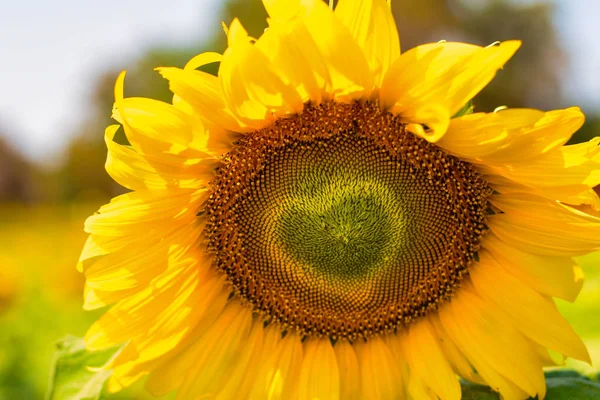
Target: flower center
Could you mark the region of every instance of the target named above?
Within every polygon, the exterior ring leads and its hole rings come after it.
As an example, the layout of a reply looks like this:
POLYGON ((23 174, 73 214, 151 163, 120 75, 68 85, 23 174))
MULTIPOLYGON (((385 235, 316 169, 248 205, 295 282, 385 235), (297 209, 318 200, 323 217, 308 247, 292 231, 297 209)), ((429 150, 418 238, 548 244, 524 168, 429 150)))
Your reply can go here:
POLYGON ((474 258, 484 229, 484 219, 490 189, 470 165, 448 155, 437 147, 405 131, 403 123, 373 104, 340 104, 331 102, 316 106, 307 106, 301 115, 279 121, 268 127, 243 137, 225 157, 213 184, 213 192, 207 204, 209 247, 215 255, 215 265, 227 274, 234 290, 267 320, 275 320, 306 335, 323 335, 353 339, 395 329, 435 309, 440 301, 448 298, 474 258))

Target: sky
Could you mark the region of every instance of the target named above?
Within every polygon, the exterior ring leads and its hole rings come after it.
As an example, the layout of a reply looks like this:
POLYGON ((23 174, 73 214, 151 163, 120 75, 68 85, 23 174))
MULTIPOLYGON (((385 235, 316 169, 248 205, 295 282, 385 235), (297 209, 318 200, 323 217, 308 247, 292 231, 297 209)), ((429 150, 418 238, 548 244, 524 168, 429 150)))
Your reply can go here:
MULTIPOLYGON (((146 49, 159 45, 192 45, 220 28, 218 0, 173 0, 167 3, 163 0, 31 0, 9 1, 0 0, 0 89, 0 134, 8 135, 8 140, 31 159, 42 162, 56 160, 64 149, 75 129, 86 117, 85 111, 95 77, 110 67, 123 68, 137 56, 141 56, 146 49)), ((600 0, 556 0, 557 9, 555 21, 563 47, 570 54, 572 62, 565 76, 565 89, 573 103, 582 106, 586 110, 600 110, 600 23, 600 0)), ((528 3, 536 0, 513 0, 528 3)))
POLYGON ((57 157, 64 148, 77 127, 84 119, 95 77, 110 67, 125 68, 134 58, 142 55, 145 49, 159 45, 172 45, 182 46, 194 44, 221 28, 218 16, 218 0, 117 0, 30 0, 10 1, 0 0, 0 111, 0 131, 20 150, 34 160, 47 161, 57 157))

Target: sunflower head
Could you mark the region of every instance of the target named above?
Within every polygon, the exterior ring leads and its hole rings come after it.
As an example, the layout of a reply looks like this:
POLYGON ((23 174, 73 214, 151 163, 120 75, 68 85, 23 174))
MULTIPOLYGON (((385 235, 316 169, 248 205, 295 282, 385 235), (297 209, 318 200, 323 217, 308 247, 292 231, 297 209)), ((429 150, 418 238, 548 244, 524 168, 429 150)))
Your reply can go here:
POLYGON ((520 41, 497 42, 487 47, 448 42, 426 44, 402 53, 389 4, 383 0, 341 0, 333 10, 320 0, 262 0, 269 15, 269 28, 257 39, 251 38, 236 18, 226 30, 229 45, 223 54, 201 53, 182 68, 159 67, 174 94, 173 104, 123 96, 124 73, 117 80, 113 116, 120 124, 106 129, 107 172, 131 192, 116 198, 85 222, 89 237, 79 263, 86 276, 85 307, 91 309, 115 303, 88 331, 85 342, 91 350, 127 343, 104 368, 113 370, 108 389, 116 391, 149 374, 147 387, 158 396, 176 389, 181 399, 453 399, 461 398, 458 377, 491 386, 506 399, 521 399, 546 393, 542 367, 555 363, 546 349, 587 361, 587 349, 554 307, 552 296, 573 301, 581 286, 581 273, 571 257, 600 249, 600 219, 581 209, 600 209, 600 200, 592 188, 600 183, 600 139, 578 145, 563 146, 584 120, 578 108, 545 112, 528 109, 499 109, 492 113, 459 113, 518 49, 520 41), (115 144, 112 136, 122 126, 131 146, 115 144), (217 77, 196 69, 214 61, 220 63, 217 77))
POLYGON ((307 105, 300 115, 280 120, 239 140, 216 172, 207 206, 209 248, 216 256, 216 265, 229 276, 236 292, 269 321, 276 320, 285 328, 293 328, 302 334, 354 339, 393 330, 436 308, 440 301, 449 297, 477 252, 491 189, 471 166, 443 152, 425 140, 406 131, 405 124, 370 102, 349 104, 328 102, 317 106, 307 105))

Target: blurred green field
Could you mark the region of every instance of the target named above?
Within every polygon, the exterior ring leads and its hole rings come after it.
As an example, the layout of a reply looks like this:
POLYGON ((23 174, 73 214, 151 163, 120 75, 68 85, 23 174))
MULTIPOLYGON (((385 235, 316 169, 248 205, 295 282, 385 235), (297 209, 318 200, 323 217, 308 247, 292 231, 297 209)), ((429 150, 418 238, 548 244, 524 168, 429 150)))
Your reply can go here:
MULTIPOLYGON (((86 237, 82 229, 85 217, 95 211, 100 204, 87 203, 73 206, 48 207, 4 206, 0 211, 0 399, 42 399, 47 388, 55 341, 69 334, 82 336, 87 328, 102 312, 85 312, 81 309, 83 278, 75 269, 79 253, 86 237)), ((593 254, 579 259, 587 276, 582 293, 576 303, 572 304, 560 301, 559 306, 589 347, 594 366, 569 361, 568 365, 589 373, 600 368, 600 267, 600 254, 593 254)), ((139 387, 114 397, 124 399, 146 399, 139 387)))
MULTIPOLYGON (((89 203, 70 206, 29 207, 24 205, 2 206, 0 212, 0 400, 42 400, 47 389, 56 341, 68 334, 82 337, 87 328, 104 311, 88 312, 81 310, 82 300, 83 276, 74 268, 87 235, 83 231, 83 223, 86 217, 98 209, 100 204, 89 203)), ((149 399, 139 387, 110 399, 149 399)))

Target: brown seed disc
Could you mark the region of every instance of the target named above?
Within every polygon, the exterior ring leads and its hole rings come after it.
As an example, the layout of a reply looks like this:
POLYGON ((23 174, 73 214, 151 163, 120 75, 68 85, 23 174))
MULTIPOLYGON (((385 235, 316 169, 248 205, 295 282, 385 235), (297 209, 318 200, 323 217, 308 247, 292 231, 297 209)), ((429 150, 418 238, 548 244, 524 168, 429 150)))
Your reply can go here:
POLYGON ((208 218, 206 231, 210 250, 215 254, 215 266, 226 273, 236 293, 268 320, 274 320, 305 335, 323 335, 353 339, 395 329, 436 308, 440 301, 448 299, 475 257, 484 228, 490 188, 469 164, 445 153, 438 147, 406 131, 403 123, 374 104, 342 104, 330 102, 317 106, 307 106, 300 115, 278 121, 268 127, 244 136, 225 157, 212 185, 213 192, 206 206, 208 218))

